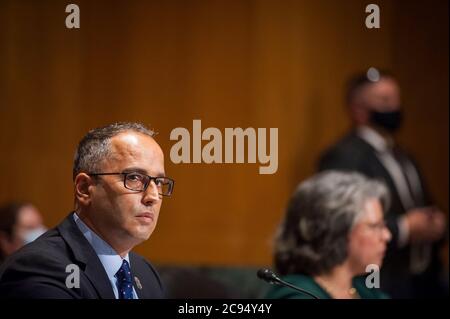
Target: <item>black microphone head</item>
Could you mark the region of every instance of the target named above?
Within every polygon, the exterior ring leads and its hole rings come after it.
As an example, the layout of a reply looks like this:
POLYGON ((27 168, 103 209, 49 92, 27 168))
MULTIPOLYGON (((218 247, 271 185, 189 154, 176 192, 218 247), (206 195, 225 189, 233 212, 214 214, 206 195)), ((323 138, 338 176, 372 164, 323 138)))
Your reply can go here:
POLYGON ((257 277, 265 281, 270 283, 274 283, 278 282, 278 278, 271 269, 263 268, 257 271, 257 277))

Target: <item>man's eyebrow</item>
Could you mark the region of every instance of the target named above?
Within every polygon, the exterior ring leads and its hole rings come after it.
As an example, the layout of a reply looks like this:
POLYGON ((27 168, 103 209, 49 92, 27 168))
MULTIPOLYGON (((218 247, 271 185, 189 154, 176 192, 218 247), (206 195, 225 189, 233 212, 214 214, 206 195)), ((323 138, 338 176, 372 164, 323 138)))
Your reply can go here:
POLYGON ((123 170, 124 173, 135 172, 142 173, 140 174, 150 175, 154 177, 165 177, 165 173, 163 172, 157 173, 156 175, 152 175, 148 173, 148 171, 139 167, 130 167, 123 170))

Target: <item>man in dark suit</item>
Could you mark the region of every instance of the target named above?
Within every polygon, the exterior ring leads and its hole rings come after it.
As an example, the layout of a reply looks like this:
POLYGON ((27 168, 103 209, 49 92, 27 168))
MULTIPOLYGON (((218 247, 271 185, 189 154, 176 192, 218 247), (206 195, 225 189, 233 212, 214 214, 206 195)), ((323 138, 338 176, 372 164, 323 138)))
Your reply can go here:
POLYGON ((383 180, 391 191, 391 205, 387 215, 387 224, 393 236, 388 249, 381 273, 381 288, 391 294, 393 298, 412 297, 426 297, 441 296, 449 291, 441 285, 440 274, 439 242, 443 239, 446 223, 444 214, 433 205, 418 167, 410 156, 394 142, 394 132, 401 126, 402 110, 400 106, 400 89, 395 79, 387 74, 382 74, 372 68, 368 73, 356 77, 350 81, 347 94, 347 104, 355 127, 351 132, 322 154, 319 163, 319 170, 336 169, 358 171, 370 177, 383 180))
POLYGON ((174 181, 165 176, 163 151, 153 138, 154 133, 139 123, 116 123, 90 131, 80 142, 75 155, 73 172, 75 199, 75 211, 67 216, 62 223, 8 258, 0 269, 0 297, 7 298, 102 298, 121 299, 164 298, 163 286, 157 273, 150 263, 143 258, 131 252, 132 248, 149 238, 156 226, 163 196, 168 196, 172 193, 174 181))

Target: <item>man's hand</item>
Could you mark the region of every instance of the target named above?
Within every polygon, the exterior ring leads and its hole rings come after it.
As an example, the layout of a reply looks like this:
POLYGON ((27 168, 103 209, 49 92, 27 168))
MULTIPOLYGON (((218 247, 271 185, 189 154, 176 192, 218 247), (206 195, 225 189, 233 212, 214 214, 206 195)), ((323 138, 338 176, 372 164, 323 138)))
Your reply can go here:
POLYGON ((409 240, 411 243, 424 242, 433 242, 438 240, 442 238, 446 229, 446 219, 444 213, 436 208, 432 207, 427 207, 423 208, 419 208, 413 209, 408 211, 405 216, 406 220, 409 230, 409 240))

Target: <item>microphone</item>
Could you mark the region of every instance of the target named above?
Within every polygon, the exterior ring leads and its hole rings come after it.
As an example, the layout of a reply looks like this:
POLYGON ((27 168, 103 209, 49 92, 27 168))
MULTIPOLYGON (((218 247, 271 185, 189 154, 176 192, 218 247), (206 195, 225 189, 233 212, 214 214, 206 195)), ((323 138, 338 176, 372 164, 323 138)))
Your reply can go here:
POLYGON ((298 291, 310 296, 315 299, 320 299, 320 298, 313 294, 305 290, 285 281, 279 278, 272 270, 264 268, 257 270, 257 277, 271 284, 274 284, 286 286, 290 288, 298 291))

